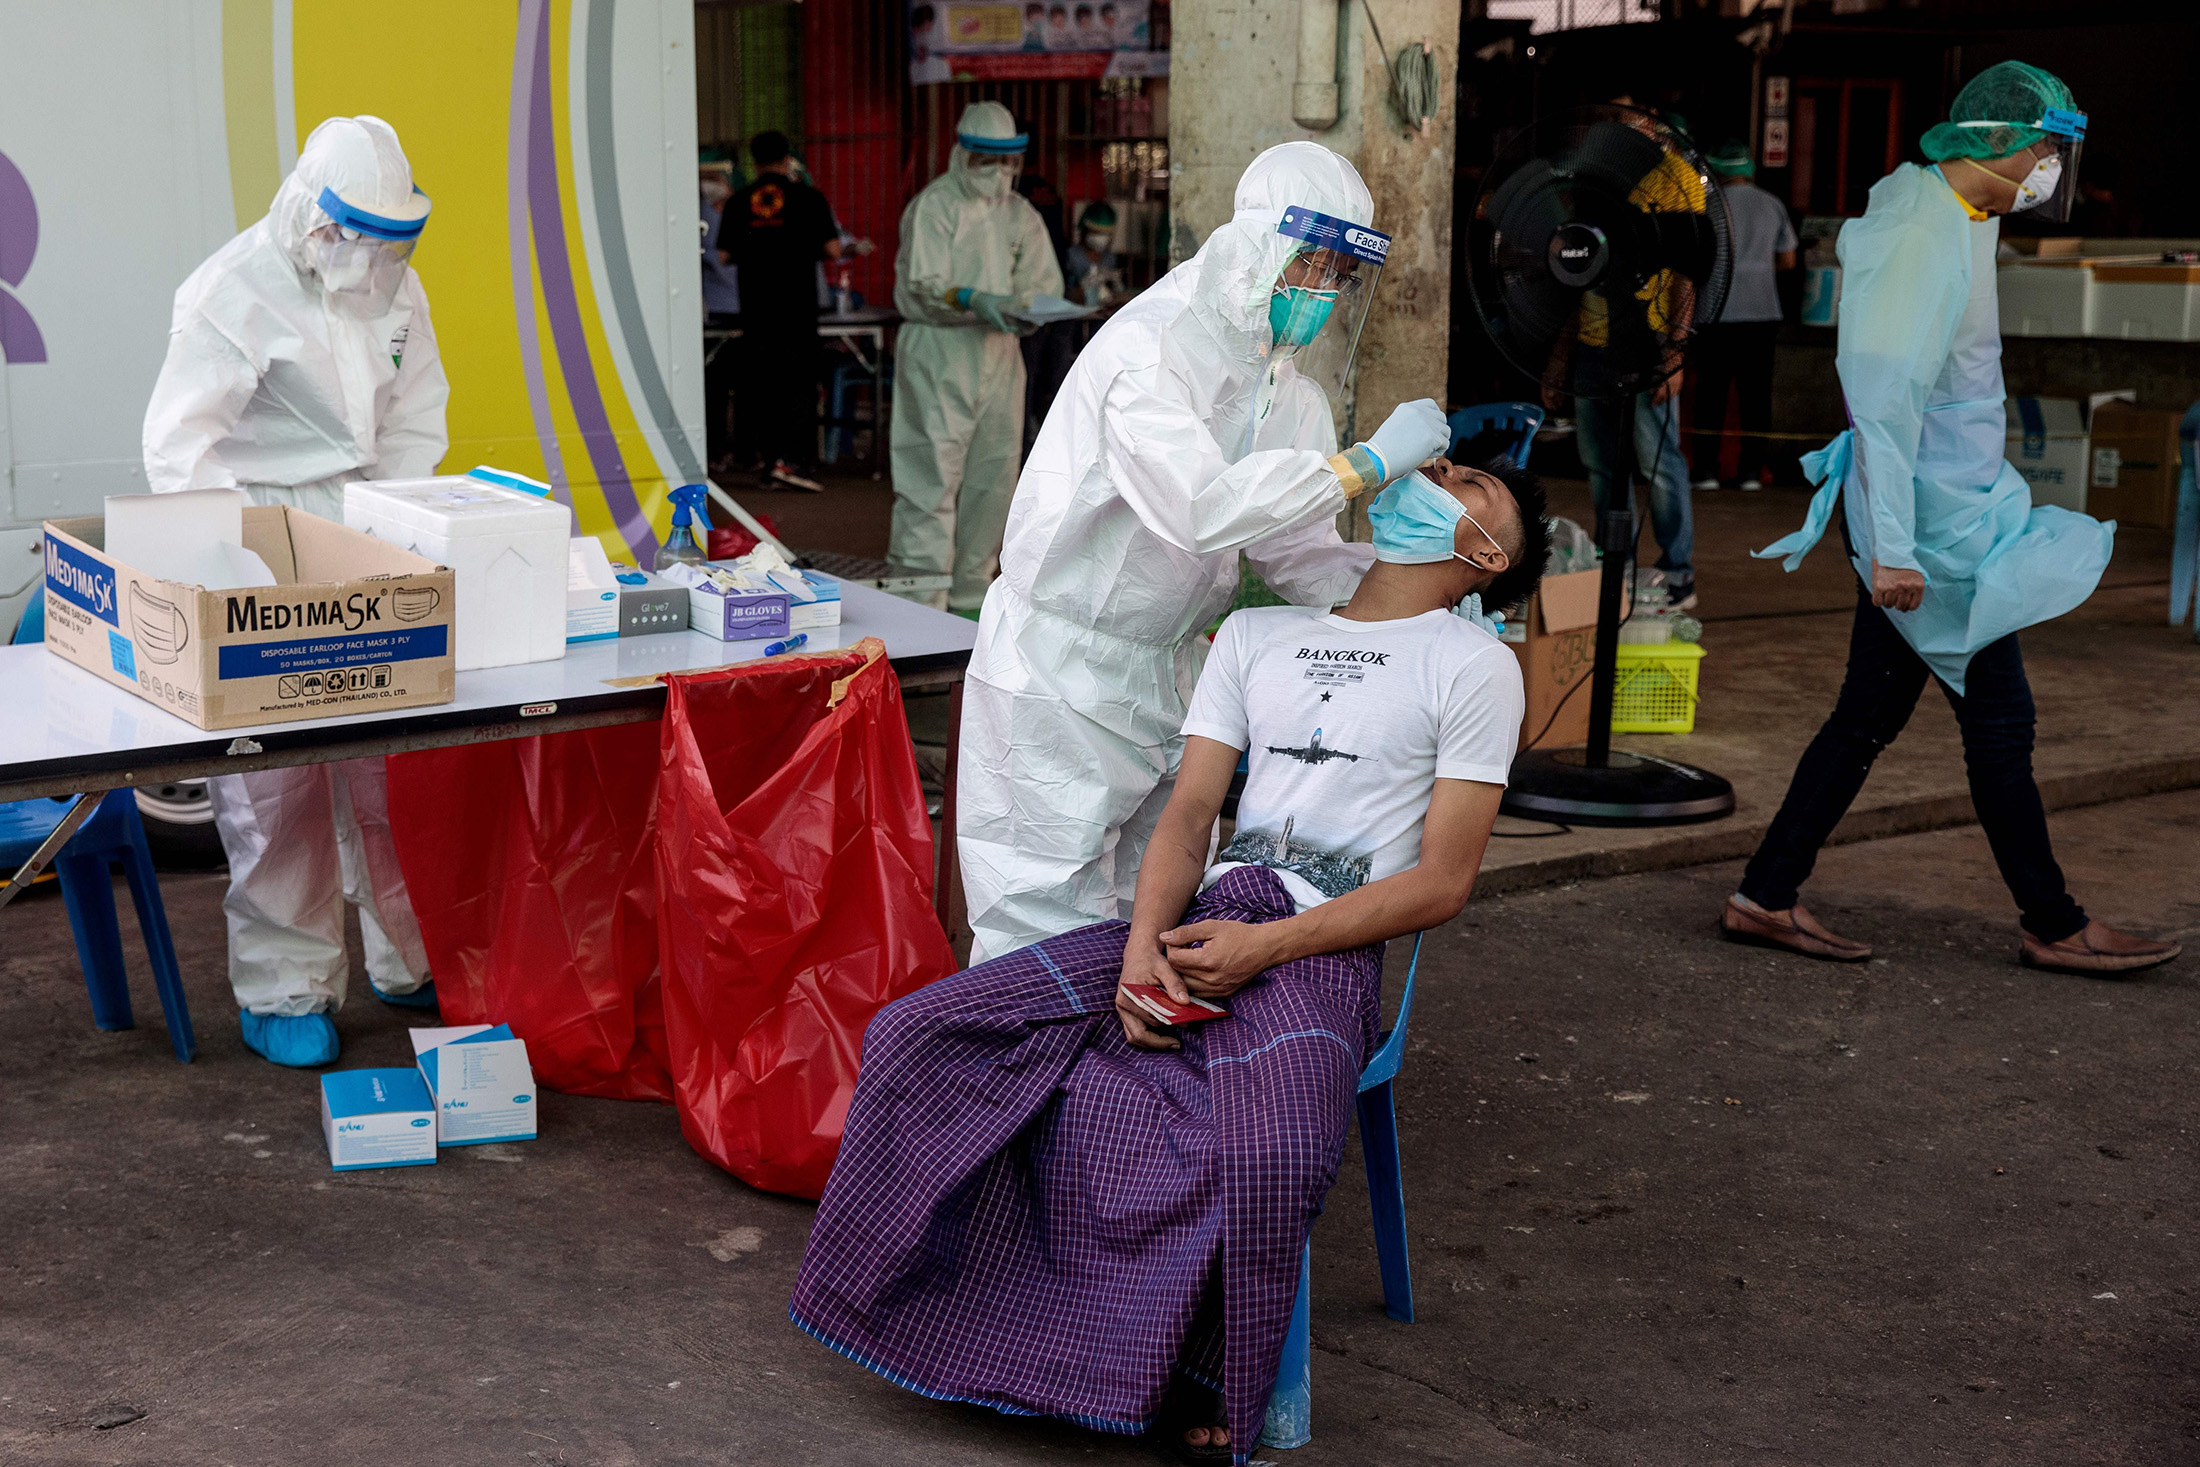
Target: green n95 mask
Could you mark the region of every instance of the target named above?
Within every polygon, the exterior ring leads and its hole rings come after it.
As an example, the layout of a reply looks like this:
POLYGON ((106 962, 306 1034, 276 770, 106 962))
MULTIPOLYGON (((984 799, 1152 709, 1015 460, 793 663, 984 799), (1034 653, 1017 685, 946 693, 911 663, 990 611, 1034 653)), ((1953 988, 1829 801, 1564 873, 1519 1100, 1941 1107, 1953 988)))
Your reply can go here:
POLYGON ((1274 344, 1282 348, 1300 348, 1312 342, 1329 319, 1338 299, 1338 292, 1313 290, 1304 287, 1282 286, 1270 297, 1269 318, 1274 344))

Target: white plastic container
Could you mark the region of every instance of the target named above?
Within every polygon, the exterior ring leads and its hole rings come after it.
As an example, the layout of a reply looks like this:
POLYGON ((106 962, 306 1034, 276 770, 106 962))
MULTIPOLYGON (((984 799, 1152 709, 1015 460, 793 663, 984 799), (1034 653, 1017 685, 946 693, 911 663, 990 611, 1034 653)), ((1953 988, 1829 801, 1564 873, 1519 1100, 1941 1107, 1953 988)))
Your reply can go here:
POLYGON ((2001 335, 2005 337, 2076 337, 2099 334, 2095 329, 2101 296, 2093 261, 2086 259, 2067 259, 2048 262, 2021 261, 2000 266, 1997 279, 2001 335))
POLYGON ((565 653, 571 510, 562 504, 466 475, 422 479, 374 481, 345 486, 345 524, 408 549, 453 570, 455 579, 456 670, 461 671, 562 658, 565 653))
POLYGON ((2200 341, 2200 266, 2176 264, 2103 264, 2093 271, 2098 280, 2096 310, 2088 334, 2101 337, 2184 342, 2200 341))

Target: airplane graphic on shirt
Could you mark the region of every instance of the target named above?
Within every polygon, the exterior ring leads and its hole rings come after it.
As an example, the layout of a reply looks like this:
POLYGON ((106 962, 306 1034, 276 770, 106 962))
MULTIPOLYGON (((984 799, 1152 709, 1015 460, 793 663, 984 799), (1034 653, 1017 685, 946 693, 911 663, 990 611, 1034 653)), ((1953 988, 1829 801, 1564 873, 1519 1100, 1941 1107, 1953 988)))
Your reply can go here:
POLYGON ((1357 762, 1365 756, 1326 747, 1322 744, 1323 730, 1316 728, 1307 746, 1297 747, 1267 746, 1267 752, 1284 756, 1309 765, 1319 765, 1335 759, 1340 759, 1357 762))

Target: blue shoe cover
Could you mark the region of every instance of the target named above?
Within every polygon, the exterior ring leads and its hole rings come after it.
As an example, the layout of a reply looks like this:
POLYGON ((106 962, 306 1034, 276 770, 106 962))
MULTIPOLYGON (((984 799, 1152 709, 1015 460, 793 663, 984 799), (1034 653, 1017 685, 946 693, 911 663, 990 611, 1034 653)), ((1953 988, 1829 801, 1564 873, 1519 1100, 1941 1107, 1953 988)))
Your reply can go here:
POLYGON ((439 1006, 433 979, 429 978, 414 992, 402 994, 388 993, 376 987, 373 991, 383 1003, 399 1008, 423 1010, 436 1010, 439 1006))
POLYGON ((242 1035, 247 1046, 265 1058, 279 1065, 300 1068, 318 1067, 333 1063, 339 1055, 339 1039, 332 1019, 325 1012, 297 1016, 263 1015, 241 1010, 242 1035))

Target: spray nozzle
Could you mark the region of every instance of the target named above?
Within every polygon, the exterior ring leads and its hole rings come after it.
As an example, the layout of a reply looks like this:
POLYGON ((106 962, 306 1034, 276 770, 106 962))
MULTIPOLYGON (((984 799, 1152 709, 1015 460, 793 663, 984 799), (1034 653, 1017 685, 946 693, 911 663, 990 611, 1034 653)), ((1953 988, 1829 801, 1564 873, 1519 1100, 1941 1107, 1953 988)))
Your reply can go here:
POLYGON ((681 486, 671 491, 670 497, 675 507, 673 518, 673 525, 692 525, 699 517, 707 521, 707 512, 705 508, 708 492, 708 484, 696 483, 681 486))

